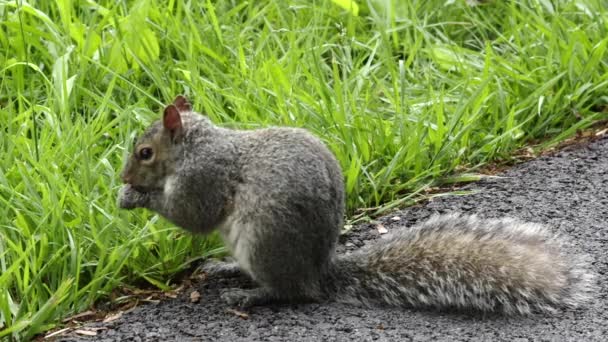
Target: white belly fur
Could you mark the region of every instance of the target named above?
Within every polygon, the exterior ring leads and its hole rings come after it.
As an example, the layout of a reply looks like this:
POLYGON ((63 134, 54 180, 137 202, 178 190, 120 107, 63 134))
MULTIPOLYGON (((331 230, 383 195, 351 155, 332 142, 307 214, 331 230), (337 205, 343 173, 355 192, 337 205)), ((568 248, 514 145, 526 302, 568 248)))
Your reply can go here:
POLYGON ((251 267, 249 254, 250 244, 248 238, 251 231, 250 227, 246 227, 247 223, 238 222, 231 214, 218 228, 224 242, 237 262, 240 268, 248 274, 251 275, 251 267))
POLYGON ((165 184, 164 185, 163 190, 165 197, 170 197, 171 195, 175 190, 177 182, 177 176, 173 175, 172 176, 168 176, 165 180, 165 184))

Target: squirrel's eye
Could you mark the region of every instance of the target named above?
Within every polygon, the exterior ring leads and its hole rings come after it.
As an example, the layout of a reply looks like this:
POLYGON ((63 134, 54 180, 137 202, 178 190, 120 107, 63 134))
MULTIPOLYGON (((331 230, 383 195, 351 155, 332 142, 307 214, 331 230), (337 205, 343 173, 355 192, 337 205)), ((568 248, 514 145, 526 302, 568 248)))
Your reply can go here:
POLYGON ((139 152, 139 158, 142 160, 149 160, 153 155, 153 151, 152 149, 148 147, 143 147, 139 152))

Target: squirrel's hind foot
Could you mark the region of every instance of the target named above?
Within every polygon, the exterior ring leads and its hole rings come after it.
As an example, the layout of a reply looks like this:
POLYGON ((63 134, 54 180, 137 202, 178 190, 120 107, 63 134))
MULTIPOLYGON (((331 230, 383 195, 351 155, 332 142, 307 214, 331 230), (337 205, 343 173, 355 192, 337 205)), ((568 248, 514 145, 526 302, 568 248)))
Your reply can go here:
POLYGON ((293 304, 300 303, 317 302, 322 300, 321 298, 308 295, 301 295, 291 294, 291 296, 285 296, 284 293, 275 291, 268 288, 260 287, 259 288, 249 289, 242 289, 238 288, 226 289, 222 291, 220 296, 228 305, 243 308, 247 308, 255 306, 260 306, 270 304, 293 304))
POLYGON ((220 277, 224 278, 233 277, 238 277, 244 274, 244 273, 241 269, 236 262, 232 261, 228 262, 215 259, 210 259, 200 266, 198 270, 204 272, 207 276, 212 277, 220 277))
POLYGON ((268 303, 274 300, 273 296, 265 289, 261 288, 249 289, 245 289, 234 288, 222 290, 221 297, 229 306, 236 306, 242 308, 246 308, 259 305, 263 305, 268 303))

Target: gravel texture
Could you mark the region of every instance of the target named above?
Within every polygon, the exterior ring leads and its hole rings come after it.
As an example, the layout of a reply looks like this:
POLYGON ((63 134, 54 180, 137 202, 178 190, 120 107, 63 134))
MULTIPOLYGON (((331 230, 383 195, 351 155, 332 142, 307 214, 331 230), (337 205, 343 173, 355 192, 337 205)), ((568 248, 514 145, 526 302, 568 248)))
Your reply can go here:
MULTIPOLYGON (((490 315, 380 308, 366 309, 333 303, 258 307, 247 310, 247 319, 230 310, 219 298, 219 290, 226 287, 251 286, 243 279, 210 279, 194 285, 193 289, 186 291, 175 299, 140 306, 111 323, 89 323, 83 329, 103 327, 95 337, 84 337, 74 334, 61 337, 62 341, 92 340, 105 341, 367 341, 606 341, 608 334, 608 286, 605 281, 608 268, 608 173, 608 139, 604 138, 581 147, 570 147, 551 156, 545 156, 512 168, 494 177, 465 186, 463 190, 473 190, 470 195, 438 197, 429 202, 394 213, 378 220, 389 230, 411 225, 436 213, 458 212, 475 213, 485 217, 508 216, 546 224, 572 241, 571 251, 587 253, 593 257, 593 268, 598 274, 599 289, 596 302, 580 310, 562 312, 555 316, 505 317, 490 315), (201 293, 200 302, 191 304, 189 294, 195 289, 201 293)), ((358 225, 341 240, 340 251, 357 248, 380 237, 374 224, 358 225)))

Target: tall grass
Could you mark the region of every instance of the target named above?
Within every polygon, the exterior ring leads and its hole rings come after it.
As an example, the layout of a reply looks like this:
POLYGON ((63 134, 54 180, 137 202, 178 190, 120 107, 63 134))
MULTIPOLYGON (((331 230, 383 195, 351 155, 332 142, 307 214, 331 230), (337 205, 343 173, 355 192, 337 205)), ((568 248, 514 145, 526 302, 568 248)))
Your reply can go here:
POLYGON ((393 1, 360 1, 353 7, 350 1, 214 1, 108 0, 0 1, 0 312, 0 338, 27 339, 57 324, 59 319, 87 308, 119 286, 143 280, 162 288, 193 261, 217 251, 218 240, 186 235, 148 211, 122 212, 114 205, 121 163, 138 130, 157 118, 160 108, 177 94, 186 94, 200 111, 222 125, 250 129, 271 125, 304 126, 325 140, 340 160, 345 176, 349 213, 360 207, 392 207, 427 185, 439 182, 457 167, 473 167, 507 155, 530 139, 545 139, 549 145, 606 116, 608 93, 608 0, 548 1, 487 1, 472 7, 465 0, 393 1))

